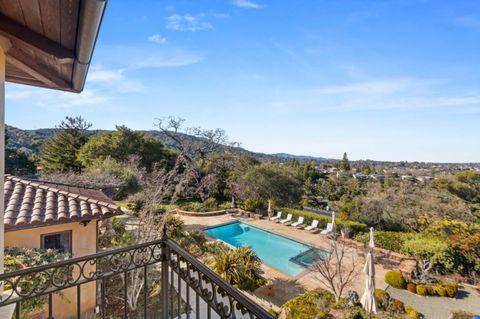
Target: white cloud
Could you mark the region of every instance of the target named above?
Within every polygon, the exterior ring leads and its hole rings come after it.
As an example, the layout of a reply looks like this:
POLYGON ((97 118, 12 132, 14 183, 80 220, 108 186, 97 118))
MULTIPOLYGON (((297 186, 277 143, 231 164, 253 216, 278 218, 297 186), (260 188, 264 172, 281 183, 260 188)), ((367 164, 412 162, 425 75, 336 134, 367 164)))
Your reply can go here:
POLYGON ((461 113, 467 111, 473 114, 474 110, 480 110, 480 95, 476 94, 448 93, 438 84, 445 84, 444 81, 436 80, 408 78, 384 78, 384 79, 361 81, 338 85, 332 85, 283 91, 280 100, 276 95, 261 102, 273 109, 280 109, 285 113, 293 114, 302 110, 310 112, 315 109, 327 112, 374 111, 397 110, 436 109, 450 112, 461 113))
POLYGON ((348 94, 371 95, 383 95, 390 94, 394 93, 411 86, 413 81, 409 79, 386 79, 380 80, 368 81, 344 84, 344 85, 327 86, 319 88, 317 92, 321 94, 329 94, 333 95, 338 94, 348 94))
POLYGON ((225 19, 230 17, 231 16, 227 13, 215 13, 211 14, 214 15, 212 16, 218 19, 225 19))
POLYGON ((23 87, 19 88, 10 87, 6 95, 7 101, 27 101, 28 103, 39 107, 51 109, 67 109, 95 105, 100 105, 112 100, 114 97, 103 92, 103 93, 96 89, 85 89, 81 94, 53 90, 49 90, 31 87, 27 88, 23 87))
POLYGON ((145 57, 144 59, 139 59, 132 64, 132 68, 168 68, 181 67, 197 63, 203 60, 203 57, 199 55, 180 51, 174 54, 170 53, 165 53, 154 56, 145 57))
POLYGON ((252 1, 246 0, 233 0, 232 3, 233 5, 241 8, 254 9, 259 9, 264 7, 264 6, 259 4, 252 1))
POLYGON ((205 21, 205 15, 203 14, 194 15, 188 14, 183 15, 177 14, 173 14, 167 18, 167 23, 166 27, 171 30, 180 31, 196 31, 208 29, 213 29, 212 25, 209 22, 205 21))
POLYGON ((104 61, 110 65, 122 70, 122 75, 130 74, 130 71, 137 69, 152 68, 166 68, 181 67, 197 63, 204 59, 203 54, 178 48, 159 46, 137 46, 115 45, 113 46, 103 46, 101 51, 97 52, 97 60, 104 61), (122 52, 122 54, 118 54, 117 52, 122 52))
POLYGON ((93 65, 87 76, 87 84, 91 84, 106 91, 114 91, 118 93, 136 92, 140 92, 144 89, 143 85, 138 81, 126 75, 126 68, 118 69, 104 69, 102 65, 93 65))
POLYGON ((165 44, 167 41, 166 37, 163 37, 159 34, 154 34, 152 35, 151 35, 147 38, 148 40, 149 41, 160 44, 165 44))
POLYGON ((91 82, 104 82, 117 81, 122 79, 123 77, 124 70, 123 69, 111 70, 104 70, 99 66, 95 66, 88 74, 88 81, 91 82))

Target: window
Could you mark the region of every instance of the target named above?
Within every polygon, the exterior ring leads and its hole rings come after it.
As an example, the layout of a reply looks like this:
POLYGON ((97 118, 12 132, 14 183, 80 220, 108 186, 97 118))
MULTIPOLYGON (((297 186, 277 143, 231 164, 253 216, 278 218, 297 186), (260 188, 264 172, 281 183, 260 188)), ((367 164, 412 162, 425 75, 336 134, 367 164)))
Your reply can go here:
POLYGON ((49 234, 45 234, 41 236, 41 247, 45 249, 55 249, 63 253, 72 253, 71 248, 71 231, 67 231, 63 232, 49 234))

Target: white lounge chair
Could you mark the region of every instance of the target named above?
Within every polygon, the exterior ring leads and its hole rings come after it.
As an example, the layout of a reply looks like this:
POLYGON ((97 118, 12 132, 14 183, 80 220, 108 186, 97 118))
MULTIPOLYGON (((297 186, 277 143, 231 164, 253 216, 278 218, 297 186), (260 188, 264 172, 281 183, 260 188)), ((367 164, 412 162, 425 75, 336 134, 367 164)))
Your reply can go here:
POLYGON ((280 220, 280 223, 283 224, 291 223, 292 217, 293 217, 292 214, 288 214, 286 218, 287 219, 280 220))
POLYGON ((300 216, 297 221, 297 222, 292 223, 291 225, 292 227, 301 228, 305 226, 304 223, 304 217, 302 216, 300 216))
POLYGON ((319 233, 322 234, 331 234, 329 233, 333 232, 333 223, 328 223, 326 229, 323 230, 319 233))
POLYGON ((319 222, 318 220, 313 220, 311 225, 306 227, 305 226, 305 230, 309 231, 313 231, 311 232, 318 230, 318 226, 319 222))
POLYGON ((270 218, 269 220, 272 221, 279 221, 281 218, 282 214, 283 213, 279 211, 276 216, 270 218))

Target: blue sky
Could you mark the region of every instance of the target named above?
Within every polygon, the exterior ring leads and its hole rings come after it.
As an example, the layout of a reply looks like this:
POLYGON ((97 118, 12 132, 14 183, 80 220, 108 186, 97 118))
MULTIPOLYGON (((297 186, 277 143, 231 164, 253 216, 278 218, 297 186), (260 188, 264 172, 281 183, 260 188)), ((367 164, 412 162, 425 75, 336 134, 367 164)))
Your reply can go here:
POLYGON ((246 149, 268 153, 281 152, 338 158, 346 151, 351 159, 361 159, 451 162, 480 162, 480 1, 420 0, 341 0, 308 0, 142 1, 121 0, 109 3, 84 92, 80 95, 32 88, 11 84, 7 85, 7 123, 22 128, 54 127, 67 115, 82 115, 97 128, 112 129, 118 123, 136 129, 154 129, 154 119, 171 115, 185 118, 187 125, 225 129, 231 140, 241 142, 246 149))

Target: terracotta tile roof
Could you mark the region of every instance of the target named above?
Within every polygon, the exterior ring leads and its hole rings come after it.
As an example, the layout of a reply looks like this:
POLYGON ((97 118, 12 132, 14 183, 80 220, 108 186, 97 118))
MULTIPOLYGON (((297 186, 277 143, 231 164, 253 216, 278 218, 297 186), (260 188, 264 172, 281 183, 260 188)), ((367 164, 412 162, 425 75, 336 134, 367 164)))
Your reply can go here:
POLYGON ((4 208, 5 206, 4 224, 6 230, 28 226, 41 226, 42 224, 60 222, 73 222, 80 219, 100 219, 122 214, 121 209, 116 205, 104 194, 101 191, 60 184, 31 180, 10 176, 5 176, 4 191, 5 197, 4 208))

